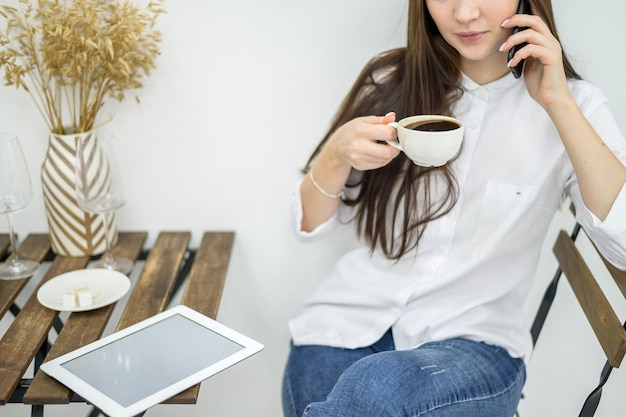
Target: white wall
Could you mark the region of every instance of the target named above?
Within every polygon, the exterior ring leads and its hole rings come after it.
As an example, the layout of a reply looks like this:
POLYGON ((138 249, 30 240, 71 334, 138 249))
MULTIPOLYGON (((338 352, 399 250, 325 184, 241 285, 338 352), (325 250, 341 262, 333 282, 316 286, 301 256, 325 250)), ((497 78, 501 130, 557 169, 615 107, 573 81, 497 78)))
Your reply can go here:
MULTIPOLYGON (((218 319, 266 344, 264 352, 205 382, 197 406, 158 406, 147 413, 151 416, 174 415, 236 417, 246 415, 273 417, 280 415, 280 381, 288 346, 287 320, 296 313, 300 303, 350 239, 340 233, 327 241, 304 246, 292 234, 288 205, 289 195, 305 161, 327 127, 336 108, 367 59, 379 52, 403 44, 407 0, 264 0, 168 0, 165 4, 169 12, 158 21, 164 40, 157 69, 139 92, 140 106, 131 97, 123 103, 111 102, 102 113, 117 115, 109 127, 123 143, 131 201, 118 213, 121 230, 149 230, 152 244, 157 230, 191 229, 196 244, 203 230, 236 230, 237 236, 218 319)), ((601 354, 565 284, 532 363, 525 399, 521 407, 522 417, 576 415, 584 397, 597 381, 602 362, 601 354)), ((554 0, 563 41, 583 75, 606 90, 624 133, 626 129, 626 100, 623 76, 626 60, 623 50, 625 3, 621 0, 554 0)), ((27 156, 37 197, 30 207, 15 218, 19 233, 47 231, 38 173, 46 147, 47 129, 24 92, 4 87, 0 88, 0 130, 18 132, 27 156)), ((598 416, 622 415, 626 405, 622 394, 626 381, 620 369, 610 380, 598 416)), ((554 267, 549 244, 537 274, 545 282, 552 276, 554 267)), ((28 415, 25 406, 10 405, 0 408, 0 417, 28 415)), ((550 232, 551 238, 559 226, 571 227, 568 217, 560 214, 550 232)), ((52 415, 70 415, 66 407, 51 407, 52 415)), ((83 406, 70 406, 71 412, 83 416, 83 406)), ((539 288, 528 311, 538 303, 539 288)), ((6 222, 0 221, 0 232, 6 231, 6 222)))

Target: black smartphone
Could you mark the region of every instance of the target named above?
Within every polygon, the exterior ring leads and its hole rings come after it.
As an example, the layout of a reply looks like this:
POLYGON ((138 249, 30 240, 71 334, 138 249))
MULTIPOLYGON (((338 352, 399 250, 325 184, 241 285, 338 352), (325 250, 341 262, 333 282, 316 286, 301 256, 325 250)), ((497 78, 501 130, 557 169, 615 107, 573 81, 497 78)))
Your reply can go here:
MULTIPOLYGON (((531 9, 529 0, 521 0, 518 7, 517 14, 531 14, 531 9)), ((520 78, 523 72, 525 60, 523 60, 515 66, 510 68, 511 71, 516 78, 520 78)), ((521 44, 515 45, 508 53, 508 62, 512 59, 516 52, 528 44, 524 42, 521 44)), ((528 28, 526 27, 515 27, 513 33, 517 33, 528 28)))

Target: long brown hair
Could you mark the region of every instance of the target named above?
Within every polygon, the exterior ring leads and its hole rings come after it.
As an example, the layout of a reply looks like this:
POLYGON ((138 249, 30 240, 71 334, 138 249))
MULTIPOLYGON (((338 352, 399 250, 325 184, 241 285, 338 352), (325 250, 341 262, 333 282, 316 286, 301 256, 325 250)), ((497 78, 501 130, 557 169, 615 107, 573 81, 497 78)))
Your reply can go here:
MULTIPOLYGON (((308 160, 304 172, 308 171, 317 156, 334 131, 349 120, 366 115, 381 115, 394 110, 398 119, 415 114, 434 114, 451 115, 452 104, 462 95, 459 54, 443 39, 429 13, 424 0, 409 0, 407 47, 387 51, 372 59, 364 68, 341 105, 328 131, 308 160)), ((450 164, 434 168, 426 168, 415 165, 402 153, 383 168, 353 174, 345 187, 358 187, 358 194, 353 198, 345 198, 343 203, 356 207, 355 218, 359 235, 365 238, 373 252, 378 246, 388 259, 397 260, 416 247, 428 223, 445 215, 452 209, 458 198, 458 185, 454 177, 450 164), (442 192, 433 192, 435 181, 442 192)), ((538 14, 546 21, 552 32, 558 38, 550 0, 530 0, 538 14)), ((565 75, 572 78, 580 78, 573 69, 564 54, 565 75)))

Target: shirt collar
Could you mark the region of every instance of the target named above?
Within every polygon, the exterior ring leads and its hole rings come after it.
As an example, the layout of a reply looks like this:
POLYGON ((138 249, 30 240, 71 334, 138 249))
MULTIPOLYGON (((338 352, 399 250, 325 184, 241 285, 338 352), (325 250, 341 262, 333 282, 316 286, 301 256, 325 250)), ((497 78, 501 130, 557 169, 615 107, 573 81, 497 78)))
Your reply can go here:
POLYGON ((521 79, 517 79, 509 72, 504 76, 496 80, 491 82, 484 85, 480 85, 474 81, 464 73, 462 73, 462 87, 464 91, 470 92, 481 91, 479 90, 485 91, 489 93, 493 93, 505 90, 509 88, 519 81, 521 82, 521 79))

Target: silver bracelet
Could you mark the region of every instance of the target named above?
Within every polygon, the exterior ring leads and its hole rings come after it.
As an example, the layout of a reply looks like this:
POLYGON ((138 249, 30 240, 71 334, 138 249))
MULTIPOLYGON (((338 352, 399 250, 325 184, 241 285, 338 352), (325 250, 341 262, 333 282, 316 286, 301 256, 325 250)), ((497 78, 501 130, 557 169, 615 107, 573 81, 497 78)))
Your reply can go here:
POLYGON ((344 194, 343 190, 337 194, 332 194, 325 191, 316 181, 313 174, 313 170, 312 167, 309 171, 309 176, 313 184, 318 191, 325 196, 329 198, 339 198, 343 199, 344 198, 344 194))

